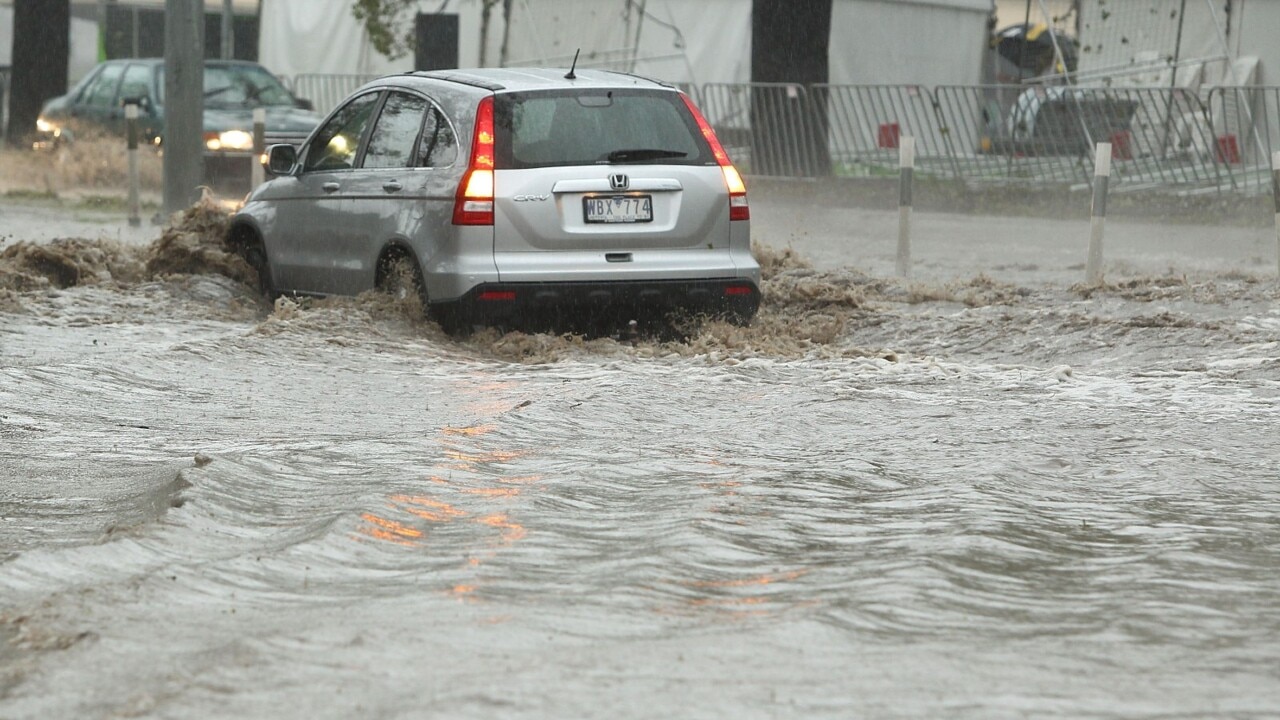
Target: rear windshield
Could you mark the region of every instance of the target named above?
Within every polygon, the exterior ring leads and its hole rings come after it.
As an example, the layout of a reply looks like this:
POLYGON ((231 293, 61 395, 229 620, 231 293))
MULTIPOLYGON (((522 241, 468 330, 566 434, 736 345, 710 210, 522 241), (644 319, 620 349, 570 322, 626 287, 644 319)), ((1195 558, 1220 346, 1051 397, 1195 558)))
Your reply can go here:
POLYGON ((497 169, 518 169, 573 165, 612 164, 661 164, 702 165, 715 164, 715 160, 699 132, 696 122, 677 93, 667 91, 601 90, 569 90, 498 94, 495 101, 495 161, 497 169))

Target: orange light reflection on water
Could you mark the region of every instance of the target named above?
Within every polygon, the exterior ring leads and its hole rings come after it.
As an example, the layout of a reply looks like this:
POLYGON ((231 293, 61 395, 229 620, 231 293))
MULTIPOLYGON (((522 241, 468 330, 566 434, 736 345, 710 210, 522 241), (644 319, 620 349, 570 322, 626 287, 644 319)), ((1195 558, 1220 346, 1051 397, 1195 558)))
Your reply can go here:
POLYGON ((501 513, 487 516, 477 520, 478 522, 502 530, 502 538, 505 543, 511 543, 522 539, 527 535, 527 531, 522 525, 510 521, 506 515, 501 513))
POLYGON ((506 462, 524 457, 531 453, 527 451, 504 451, 498 450, 486 452, 466 452, 455 449, 446 449, 444 453, 445 457, 463 463, 473 464, 486 463, 506 462))
POLYGON ((442 434, 450 436, 460 436, 475 437, 487 434, 497 429, 497 426, 493 424, 482 424, 465 427, 445 427, 441 430, 442 434))
POLYGON ((468 513, 445 502, 422 496, 416 496, 397 494, 389 498, 403 510, 418 517, 435 522, 447 522, 460 517, 465 517, 468 513))
POLYGON ((754 577, 730 580, 704 581, 692 581, 687 583, 690 587, 709 588, 720 588, 737 587, 760 586, 797 579, 807 574, 809 570, 799 570, 791 572, 776 574, 767 574, 754 577))
POLYGON ((418 540, 425 536, 423 531, 393 520, 386 519, 371 513, 364 513, 360 516, 364 523, 356 528, 356 532, 372 538, 400 545, 409 546, 416 545, 418 540))
POLYGON ((468 494, 487 497, 504 498, 510 498, 518 496, 521 491, 516 488, 468 488, 461 491, 468 494))

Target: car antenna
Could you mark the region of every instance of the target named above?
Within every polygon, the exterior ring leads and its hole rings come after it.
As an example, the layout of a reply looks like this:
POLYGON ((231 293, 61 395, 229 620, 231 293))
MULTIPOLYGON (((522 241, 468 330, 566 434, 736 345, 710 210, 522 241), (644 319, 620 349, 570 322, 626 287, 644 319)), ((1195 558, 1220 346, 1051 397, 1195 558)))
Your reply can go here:
POLYGON ((575 52, 575 56, 572 63, 571 67, 564 77, 565 79, 574 80, 576 79, 575 68, 576 70, 576 65, 580 51, 580 47, 575 52))

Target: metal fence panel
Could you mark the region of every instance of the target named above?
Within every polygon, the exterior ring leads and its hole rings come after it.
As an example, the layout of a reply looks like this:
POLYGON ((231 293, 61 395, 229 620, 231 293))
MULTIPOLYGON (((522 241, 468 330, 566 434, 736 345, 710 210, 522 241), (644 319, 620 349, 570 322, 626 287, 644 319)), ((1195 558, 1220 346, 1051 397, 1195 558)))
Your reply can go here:
POLYGON ((1270 158, 1273 152, 1280 149, 1280 87, 1217 87, 1210 92, 1208 102, 1213 131, 1209 147, 1215 158, 1233 172, 1233 176, 1239 186, 1250 192, 1266 192, 1270 190, 1271 178, 1270 158))
POLYGON ((325 114, 332 110, 344 99, 362 85, 378 78, 378 75, 332 74, 299 74, 293 80, 292 88, 295 95, 311 101, 318 113, 325 114))
POLYGON ((823 122, 814 111, 812 99, 803 85, 782 83, 722 84, 715 83, 702 86, 703 111, 730 156, 746 172, 754 175, 799 177, 829 174, 826 157, 821 147, 822 132, 815 130, 815 125, 823 122))
POLYGON ((920 85, 815 85, 810 87, 815 112, 821 113, 817 127, 824 128, 835 174, 850 176, 898 174, 899 137, 912 135, 916 140, 916 171, 923 174, 953 175, 957 172, 951 147, 950 128, 940 123, 933 93, 920 85))

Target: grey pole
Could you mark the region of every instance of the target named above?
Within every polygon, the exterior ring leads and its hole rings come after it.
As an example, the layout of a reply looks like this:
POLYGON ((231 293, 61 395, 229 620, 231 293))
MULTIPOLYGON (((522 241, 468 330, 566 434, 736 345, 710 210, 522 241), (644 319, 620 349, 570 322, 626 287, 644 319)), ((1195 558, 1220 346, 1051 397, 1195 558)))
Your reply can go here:
POLYGON ((266 151, 265 136, 265 123, 266 113, 265 108, 260 107, 253 110, 253 157, 251 161, 251 188, 255 189, 264 182, 265 177, 263 160, 266 151))
POLYGON ((223 10, 221 22, 221 52, 220 57, 225 60, 233 59, 234 53, 234 19, 233 0, 224 0, 223 5, 223 10))
POLYGON ((1087 259, 1085 283, 1089 285, 1100 284, 1102 276, 1103 248, 1103 234, 1105 222, 1107 192, 1111 166, 1112 147, 1110 143, 1096 143, 1095 173, 1091 211, 1091 233, 1087 259))
POLYGON ((184 209, 196 200, 198 187, 203 181, 203 108, 204 0, 166 0, 165 23, 165 132, 163 142, 163 196, 164 213, 171 214, 184 209))
POLYGON ((135 98, 125 104, 125 115, 127 123, 128 187, 128 222, 130 226, 137 227, 141 224, 139 192, 138 145, 139 134, 138 129, 139 107, 135 98))
POLYGON ((1277 277, 1280 278, 1280 151, 1272 154, 1273 184, 1273 194, 1276 217, 1276 226, 1277 238, 1276 257, 1277 277))
POLYGON ((913 199, 912 194, 914 161, 915 155, 915 138, 911 136, 903 136, 899 138, 900 161, 900 181, 899 230, 896 263, 897 275, 906 278, 910 277, 911 261, 910 234, 910 225, 913 199))

